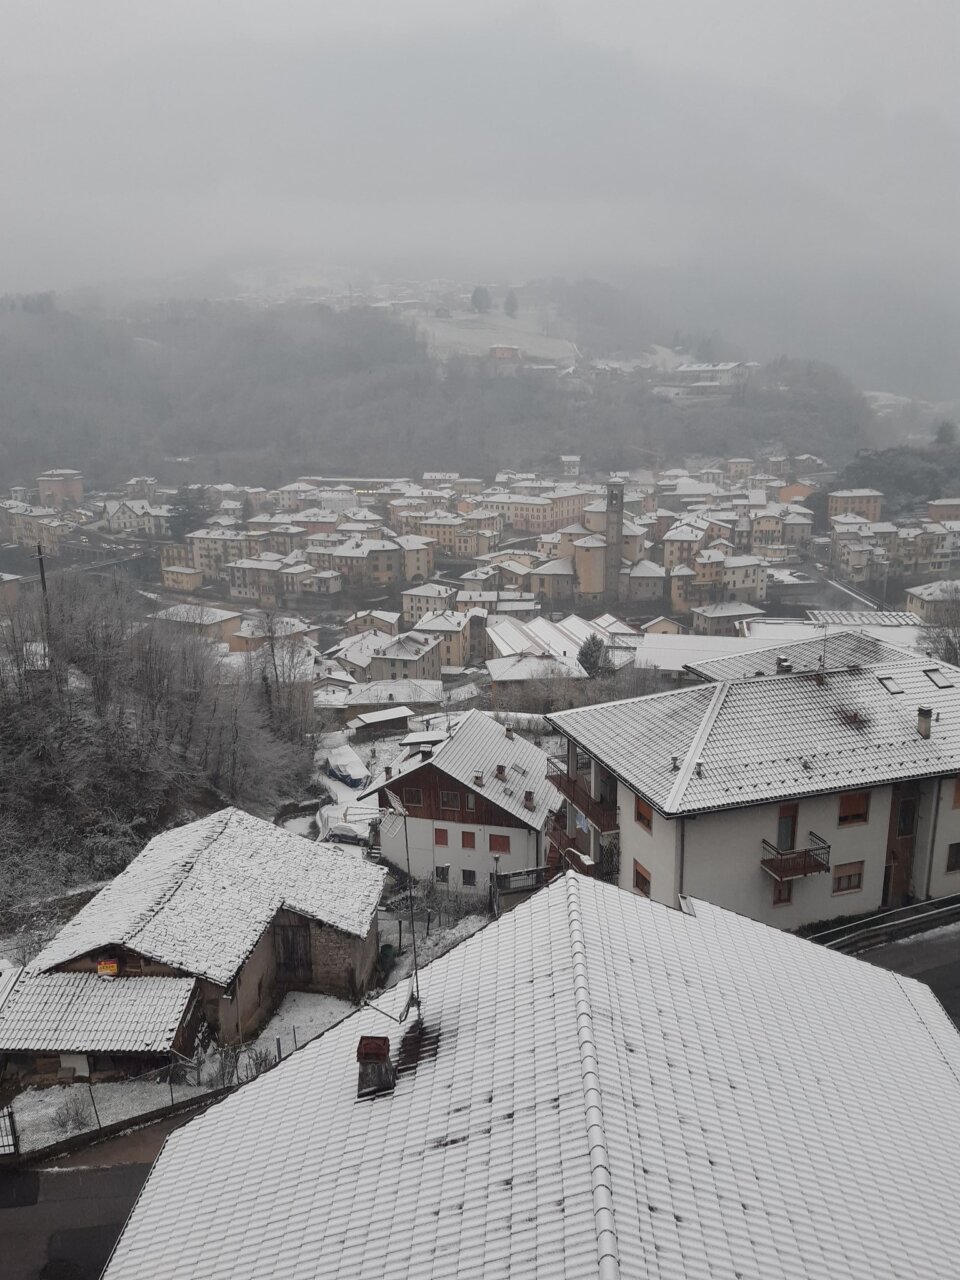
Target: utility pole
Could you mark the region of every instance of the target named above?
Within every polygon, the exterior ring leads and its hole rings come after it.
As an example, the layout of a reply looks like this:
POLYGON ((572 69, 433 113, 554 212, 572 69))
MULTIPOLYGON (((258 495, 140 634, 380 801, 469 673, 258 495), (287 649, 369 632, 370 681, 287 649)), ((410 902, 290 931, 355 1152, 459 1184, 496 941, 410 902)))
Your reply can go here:
POLYGON ((37 546, 37 556, 39 567, 43 605, 45 633, 44 639, 47 652, 45 656, 49 664, 50 628, 50 611, 42 546, 38 541, 37 546))
POLYGON ((408 876, 408 896, 413 958, 413 970, 415 1001, 419 1012, 420 1006, 420 996, 417 951, 415 928, 413 892, 413 881, 410 860, 407 822, 408 818, 408 812, 396 794, 385 787, 385 793, 395 814, 401 817, 403 824, 406 865, 408 876))

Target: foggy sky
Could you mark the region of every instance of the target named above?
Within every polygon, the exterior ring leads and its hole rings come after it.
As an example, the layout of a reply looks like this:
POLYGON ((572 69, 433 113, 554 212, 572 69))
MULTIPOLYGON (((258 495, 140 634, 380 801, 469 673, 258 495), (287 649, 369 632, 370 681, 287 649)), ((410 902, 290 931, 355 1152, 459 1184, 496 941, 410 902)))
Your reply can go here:
POLYGON ((954 65, 960 30, 956 0, 660 0, 558 0, 466 6, 446 0, 368 0, 351 6, 326 0, 82 0, 6 0, 0 108, 5 193, 0 241, 0 291, 33 289, 197 269, 231 254, 308 253, 320 262, 346 258, 503 278, 548 271, 672 270, 751 297, 750 278, 820 279, 845 309, 844 280, 880 280, 934 299, 954 289, 954 230, 960 206, 960 105, 954 65))

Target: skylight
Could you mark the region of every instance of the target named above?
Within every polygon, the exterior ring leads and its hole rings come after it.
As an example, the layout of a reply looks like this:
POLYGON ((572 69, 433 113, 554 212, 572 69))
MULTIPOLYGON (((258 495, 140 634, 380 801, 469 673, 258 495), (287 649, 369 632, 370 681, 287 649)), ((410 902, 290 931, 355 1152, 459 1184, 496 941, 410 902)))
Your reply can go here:
POLYGON ((904 691, 902 687, 893 677, 887 676, 878 677, 880 685, 889 693, 892 694, 902 694, 904 691))
POLYGON ((954 682, 948 678, 945 672, 938 668, 932 668, 930 669, 925 669, 924 673, 931 682, 938 688, 942 689, 954 687, 954 682))

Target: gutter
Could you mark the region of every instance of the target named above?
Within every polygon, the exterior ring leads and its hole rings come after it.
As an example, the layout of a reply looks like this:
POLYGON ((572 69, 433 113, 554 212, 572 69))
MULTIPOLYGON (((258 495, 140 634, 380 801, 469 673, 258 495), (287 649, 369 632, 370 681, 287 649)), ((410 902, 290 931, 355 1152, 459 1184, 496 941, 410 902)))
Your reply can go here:
POLYGON ((928 850, 928 861, 924 897, 929 900, 931 894, 932 875, 934 851, 941 799, 943 778, 941 776, 937 781, 935 805, 928 850))

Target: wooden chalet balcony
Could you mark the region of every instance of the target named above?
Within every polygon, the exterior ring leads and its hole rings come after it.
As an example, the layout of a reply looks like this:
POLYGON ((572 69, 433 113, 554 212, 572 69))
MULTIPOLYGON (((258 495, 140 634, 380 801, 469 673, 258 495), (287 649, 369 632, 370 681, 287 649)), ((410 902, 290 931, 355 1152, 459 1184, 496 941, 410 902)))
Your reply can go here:
POLYGON ((761 867, 780 883, 814 874, 830 871, 830 844, 811 830, 808 836, 808 843, 806 847, 792 850, 779 850, 767 840, 762 840, 761 867))
POLYGON ((592 797, 587 787, 577 778, 572 778, 565 772, 559 770, 548 773, 548 778, 567 800, 571 802, 601 833, 617 831, 619 827, 616 804, 610 804, 592 797))

